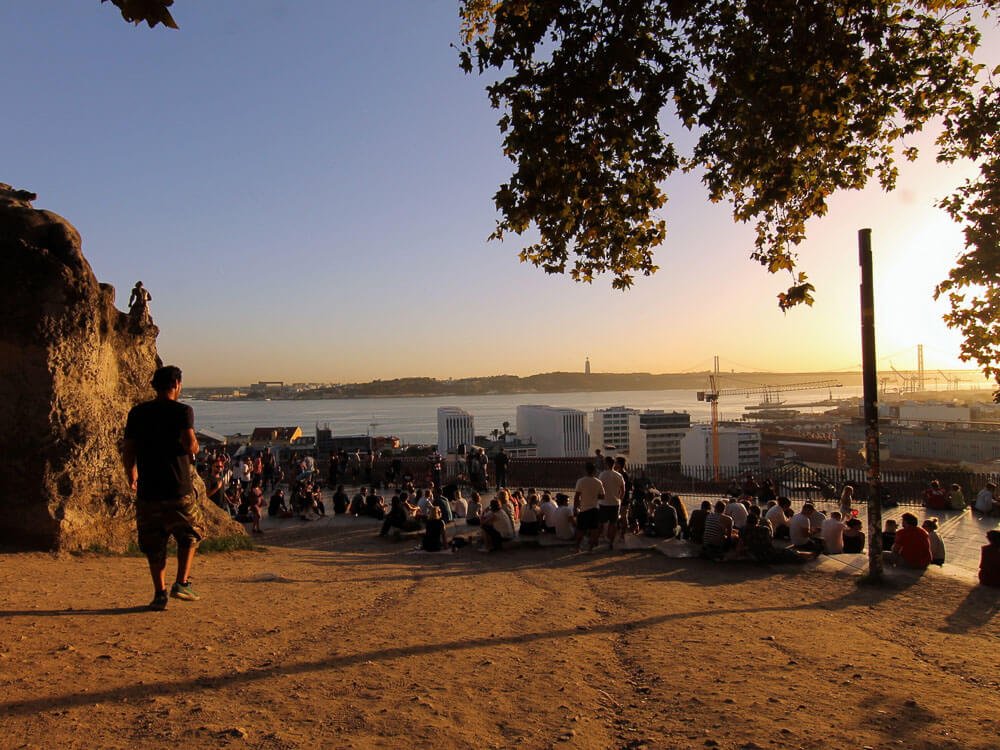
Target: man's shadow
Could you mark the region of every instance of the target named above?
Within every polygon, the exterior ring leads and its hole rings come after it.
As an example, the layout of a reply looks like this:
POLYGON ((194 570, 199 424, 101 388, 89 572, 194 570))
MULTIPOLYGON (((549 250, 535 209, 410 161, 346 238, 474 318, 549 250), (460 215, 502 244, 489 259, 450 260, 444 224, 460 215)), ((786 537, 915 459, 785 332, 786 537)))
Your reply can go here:
POLYGON ((72 608, 52 610, 37 609, 17 610, 0 610, 0 619, 19 617, 47 617, 70 616, 97 616, 120 615, 148 612, 149 608, 145 606, 133 606, 131 607, 84 609, 76 609, 72 608))
POLYGON ((979 628, 987 624, 1000 613, 1000 589, 982 586, 975 586, 969 593, 954 612, 946 617, 947 625, 939 629, 943 632, 954 633, 965 633, 973 629, 979 628))

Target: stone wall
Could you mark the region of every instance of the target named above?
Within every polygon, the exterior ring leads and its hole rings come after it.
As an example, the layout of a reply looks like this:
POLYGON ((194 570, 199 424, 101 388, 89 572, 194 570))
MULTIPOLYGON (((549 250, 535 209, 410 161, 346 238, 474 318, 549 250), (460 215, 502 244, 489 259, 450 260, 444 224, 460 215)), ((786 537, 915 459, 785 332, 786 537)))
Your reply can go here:
MULTIPOLYGON (((0 278, 6 286, 0 302, 0 547, 71 550, 95 547, 123 550, 134 537, 134 504, 123 475, 118 448, 126 414, 134 403, 153 397, 149 380, 160 362, 156 348, 157 327, 149 320, 134 320, 116 308, 114 287, 99 283, 81 250, 81 239, 75 228, 59 215, 31 207, 35 196, 0 183, 0 278)), ((242 529, 213 505, 208 511, 212 533, 239 533, 242 529)))

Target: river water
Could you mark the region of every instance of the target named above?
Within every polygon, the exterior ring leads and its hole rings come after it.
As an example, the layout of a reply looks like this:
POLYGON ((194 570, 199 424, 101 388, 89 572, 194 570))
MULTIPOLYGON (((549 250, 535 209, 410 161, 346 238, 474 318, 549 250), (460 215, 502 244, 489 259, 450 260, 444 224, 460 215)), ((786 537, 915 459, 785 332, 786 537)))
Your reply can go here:
MULTIPOLYGON (((255 427, 300 426, 304 435, 314 435, 316 426, 329 426, 334 435, 368 434, 397 436, 405 443, 435 443, 437 439, 437 407, 442 406, 458 406, 473 415, 476 435, 488 435, 495 429, 502 430, 503 421, 510 422, 510 431, 516 431, 516 410, 518 405, 538 404, 579 409, 589 413, 596 409, 623 406, 643 410, 688 411, 693 422, 707 422, 710 415, 709 404, 698 401, 694 390, 649 391, 587 392, 547 394, 504 394, 479 396, 378 398, 313 400, 231 401, 187 401, 195 410, 196 427, 224 434, 249 434, 255 427)), ((733 420, 743 415, 743 406, 759 404, 759 397, 726 396, 719 400, 720 417, 733 420)), ((818 390, 784 394, 789 405, 826 400, 831 391, 818 390)), ((861 387, 832 388, 832 395, 836 399, 861 396, 861 387)), ((822 411, 830 407, 802 408, 803 412, 822 411)))

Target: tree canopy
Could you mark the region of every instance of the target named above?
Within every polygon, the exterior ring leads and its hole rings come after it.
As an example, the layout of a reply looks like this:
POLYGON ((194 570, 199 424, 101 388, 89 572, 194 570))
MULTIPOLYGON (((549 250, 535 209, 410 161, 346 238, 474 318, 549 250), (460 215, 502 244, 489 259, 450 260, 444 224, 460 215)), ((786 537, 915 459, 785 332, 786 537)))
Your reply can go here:
POLYGON ((829 0, 464 0, 461 7, 463 40, 459 62, 466 72, 490 73, 496 79, 486 87, 493 107, 499 109, 504 153, 514 164, 513 174, 494 196, 499 215, 493 238, 537 230, 537 240, 520 251, 521 260, 589 283, 600 273, 611 273, 615 288, 629 288, 637 275, 655 273, 654 250, 665 240, 666 224, 657 212, 666 204, 663 181, 678 170, 700 173, 710 201, 730 201, 736 221, 754 223, 757 237, 750 256, 771 272, 792 273, 790 288, 777 296, 781 309, 812 301, 814 288, 797 266, 796 247, 805 239, 807 220, 826 214, 828 198, 838 189, 861 189, 873 178, 887 190, 896 186, 898 159, 915 159, 918 151, 907 141, 934 118, 944 118, 938 160, 974 159, 981 174, 940 204, 966 226, 967 251, 937 290, 952 303, 946 321, 966 336, 962 353, 1000 381, 1000 290, 997 215, 1000 169, 997 159, 998 99, 991 72, 975 59, 982 38, 977 23, 1000 2, 829 0), (676 136, 685 129, 695 146, 682 153, 676 136))

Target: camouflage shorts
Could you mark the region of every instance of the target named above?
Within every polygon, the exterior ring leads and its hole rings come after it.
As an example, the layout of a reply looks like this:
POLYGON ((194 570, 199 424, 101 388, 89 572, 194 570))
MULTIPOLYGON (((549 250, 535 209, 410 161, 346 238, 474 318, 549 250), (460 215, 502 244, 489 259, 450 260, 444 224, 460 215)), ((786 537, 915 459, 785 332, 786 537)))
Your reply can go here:
POLYGON ((179 548, 195 546, 204 536, 204 520, 196 493, 193 492, 183 497, 167 500, 138 500, 136 504, 136 517, 139 548, 151 560, 165 560, 167 544, 170 536, 175 538, 179 548))

